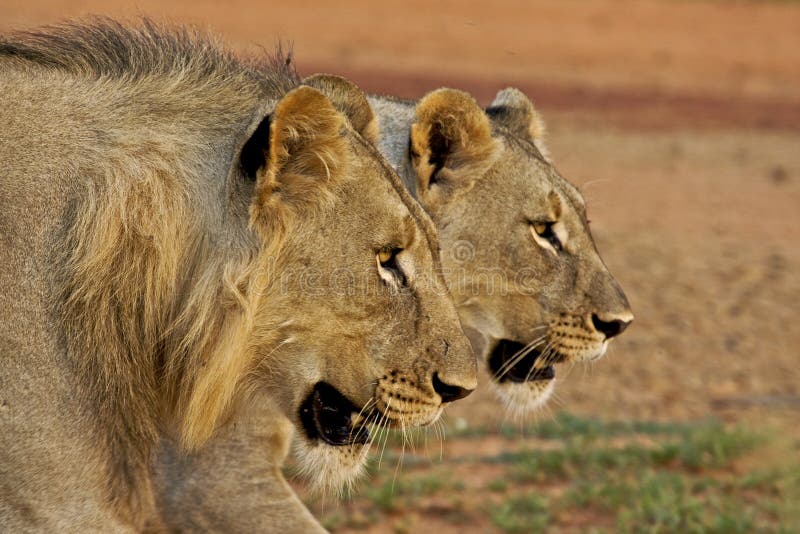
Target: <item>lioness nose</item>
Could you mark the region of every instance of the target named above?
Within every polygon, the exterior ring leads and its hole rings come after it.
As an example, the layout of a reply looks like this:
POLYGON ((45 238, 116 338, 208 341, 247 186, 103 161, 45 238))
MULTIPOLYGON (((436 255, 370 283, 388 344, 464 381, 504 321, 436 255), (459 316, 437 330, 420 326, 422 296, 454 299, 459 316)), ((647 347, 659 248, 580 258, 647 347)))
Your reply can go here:
POLYGON ((608 340, 622 333, 632 322, 632 318, 626 320, 624 319, 615 318, 608 321, 603 320, 596 314, 592 314, 592 323, 596 330, 604 334, 608 340))
POLYGON ((474 389, 467 389, 459 386, 447 384, 439 378, 438 373, 434 373, 432 381, 434 390, 439 394, 443 402, 450 402, 467 397, 474 389))

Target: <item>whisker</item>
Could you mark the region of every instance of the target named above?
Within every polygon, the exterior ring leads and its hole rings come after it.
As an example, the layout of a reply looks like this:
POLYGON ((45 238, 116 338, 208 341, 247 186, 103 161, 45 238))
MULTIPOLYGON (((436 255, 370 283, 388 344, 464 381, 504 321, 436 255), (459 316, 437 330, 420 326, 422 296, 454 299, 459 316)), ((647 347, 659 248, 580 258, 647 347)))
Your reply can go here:
POLYGON ((384 433, 381 452, 381 459, 386 451, 392 430, 389 428, 392 423, 391 419, 388 414, 390 410, 391 406, 391 399, 387 404, 387 415, 384 421, 383 433, 384 433))
POLYGON ((374 379, 360 385, 360 388, 366 388, 373 389, 377 384, 378 380, 374 379))
MULTIPOLYGON (((560 408, 565 406, 565 402, 561 397, 557 390, 552 392, 550 400, 550 404, 560 408)), ((544 408, 549 410, 549 406, 545 405, 544 408)))
POLYGON ((392 481, 391 489, 391 493, 394 494, 394 489, 396 480, 399 472, 402 467, 404 458, 405 450, 405 434, 406 430, 405 421, 405 416, 400 416, 401 433, 403 436, 403 440, 401 448, 401 453, 397 463, 392 481))
MULTIPOLYGON (((384 413, 381 418, 379 426, 379 431, 381 431, 385 434, 382 437, 384 443, 379 442, 378 444, 381 449, 378 462, 378 469, 380 469, 384 452, 385 451, 386 441, 388 441, 388 415, 384 413)), ((391 403, 391 398, 387 403, 387 413, 391 403)))
POLYGON ((568 363, 563 372, 564 373, 562 379, 566 379, 570 376, 576 365, 576 361, 572 358, 568 363))
POLYGON ((426 457, 429 458, 428 439, 430 429, 432 425, 427 425, 429 426, 424 427, 422 438, 423 444, 423 449, 426 457))
MULTIPOLYGON (((370 397, 358 413, 355 419, 359 422, 364 411, 374 403, 377 403, 377 400, 374 399, 374 397, 370 397)), ((352 438, 352 434, 355 429, 354 425, 350 430, 348 437, 348 442, 352 438)))
POLYGON ((501 376, 506 372, 506 368, 513 367, 521 358, 523 353, 526 354, 538 343, 542 341, 546 336, 540 336, 527 344, 521 349, 516 352, 498 371, 498 375, 501 376))
POLYGON ((528 354, 545 339, 546 339, 546 335, 543 335, 536 338, 530 342, 512 356, 501 369, 502 372, 504 368, 508 367, 508 368, 512 367, 528 354))
POLYGON ((548 363, 547 361, 549 353, 554 342, 554 340, 552 340, 547 343, 542 351, 542 354, 536 363, 541 360, 545 361, 544 362, 544 367, 537 367, 537 365, 533 365, 529 370, 526 376, 525 382, 527 382, 533 374, 535 369, 547 367, 548 363))
POLYGON ((442 461, 443 455, 444 430, 444 425, 440 418, 436 423, 436 427, 439 444, 440 451, 439 452, 439 461, 442 461))
POLYGON ((606 182, 612 182, 614 178, 597 178, 599 179, 590 180, 581 185, 579 189, 584 197, 587 197, 587 191, 589 187, 595 184, 606 182))
POLYGON ((501 378, 523 359, 543 341, 547 336, 540 336, 529 343, 524 347, 518 351, 507 361, 502 365, 495 375, 497 378, 501 378))
MULTIPOLYGON (((379 432, 380 425, 380 421, 383 416, 383 414, 378 411, 377 414, 378 414, 374 421, 371 423, 372 427, 368 444, 367 446, 371 449, 372 446, 379 432)), ((377 398, 376 401, 377 405, 377 398)))

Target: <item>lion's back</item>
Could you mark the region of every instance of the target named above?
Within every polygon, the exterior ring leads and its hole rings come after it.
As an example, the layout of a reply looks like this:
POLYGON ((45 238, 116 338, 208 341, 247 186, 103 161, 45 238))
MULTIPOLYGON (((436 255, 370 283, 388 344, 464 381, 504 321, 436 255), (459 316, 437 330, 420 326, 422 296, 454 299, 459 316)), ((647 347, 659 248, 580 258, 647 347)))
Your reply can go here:
POLYGON ((81 383, 74 375, 74 363, 68 357, 65 332, 59 318, 62 281, 68 236, 85 188, 91 182, 94 154, 104 126, 98 111, 92 109, 82 81, 0 57, 0 460, 0 530, 16 531, 72 529, 77 523, 91 530, 104 530, 110 526, 125 531, 111 511, 97 504, 106 501, 98 439, 85 439, 95 431, 88 420, 81 383), (87 499, 87 492, 94 492, 94 498, 87 499))
POLYGON ((58 256, 69 214, 68 171, 69 150, 58 150, 69 138, 59 120, 54 93, 44 87, 38 87, 29 74, 15 72, 0 62, 0 234, 0 396, 0 522, 5 530, 20 531, 31 528, 68 527, 69 520, 99 526, 109 521, 104 512, 80 498, 84 480, 94 476, 91 472, 93 451, 86 448, 79 437, 83 429, 71 422, 71 415, 80 410, 74 384, 68 379, 65 342, 55 320, 57 296, 53 290, 58 269, 58 256), (61 511, 30 507, 31 502, 62 502, 61 511), (72 476, 54 478, 40 476, 44 473, 64 472, 63 465, 71 466, 72 476))

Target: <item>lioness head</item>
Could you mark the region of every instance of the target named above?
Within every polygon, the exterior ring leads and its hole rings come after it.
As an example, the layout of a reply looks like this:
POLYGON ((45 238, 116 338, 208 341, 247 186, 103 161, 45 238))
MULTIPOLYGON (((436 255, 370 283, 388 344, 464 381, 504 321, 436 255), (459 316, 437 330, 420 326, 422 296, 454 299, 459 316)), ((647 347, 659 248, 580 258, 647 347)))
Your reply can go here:
POLYGON ((410 160, 417 182, 418 198, 439 229, 442 246, 442 260, 465 330, 488 366, 501 397, 513 411, 523 412, 540 406, 552 393, 555 377, 554 363, 595 360, 604 354, 609 342, 629 325, 633 317, 625 295, 600 258, 590 232, 585 203, 579 191, 560 176, 552 164, 542 142, 543 124, 527 97, 516 89, 504 89, 484 112, 468 94, 447 88, 428 93, 417 105, 410 141, 410 160))
MULTIPOLYGON (((247 372, 250 387, 263 387, 279 409, 297 427, 296 444, 302 464, 319 482, 336 487, 359 472, 366 454, 370 424, 403 427, 431 424, 440 415, 443 404, 467 395, 476 385, 476 363, 439 270, 437 237, 431 221, 405 191, 377 151, 359 134, 372 127, 371 109, 359 90, 363 104, 346 118, 333 107, 329 98, 317 89, 302 86, 288 93, 262 122, 253 125, 252 134, 241 150, 242 172, 251 179, 250 225, 260 242, 258 256, 234 283, 240 288, 246 314, 241 326, 249 336, 219 340, 252 355, 253 365, 247 372)), ((210 401, 221 395, 214 370, 205 370, 211 379, 195 388, 195 395, 210 401)), ((237 365, 238 359, 217 359, 220 365, 237 365)), ((219 402, 190 403, 209 410, 219 402)), ((199 411, 192 414, 200 422, 212 414, 199 411)))

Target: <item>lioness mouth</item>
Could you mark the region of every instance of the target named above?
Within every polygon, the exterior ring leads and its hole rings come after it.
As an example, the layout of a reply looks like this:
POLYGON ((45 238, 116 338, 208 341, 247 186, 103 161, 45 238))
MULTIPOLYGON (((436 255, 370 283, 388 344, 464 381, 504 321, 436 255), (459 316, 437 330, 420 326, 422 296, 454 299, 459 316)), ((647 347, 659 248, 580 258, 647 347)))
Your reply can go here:
POLYGON ((555 370, 551 364, 540 368, 534 367, 542 352, 536 348, 530 349, 525 356, 512 364, 513 358, 519 357, 520 352, 526 350, 526 345, 518 342, 507 340, 500 340, 491 353, 488 362, 491 371, 494 377, 500 382, 508 381, 518 383, 540 380, 550 380, 555 378, 555 370))
POLYGON ((366 426, 367 418, 361 418, 358 424, 354 424, 354 416, 358 414, 359 409, 333 386, 324 382, 318 382, 300 407, 300 420, 309 439, 320 439, 330 445, 339 446, 366 443, 369 437, 369 432, 366 426))

